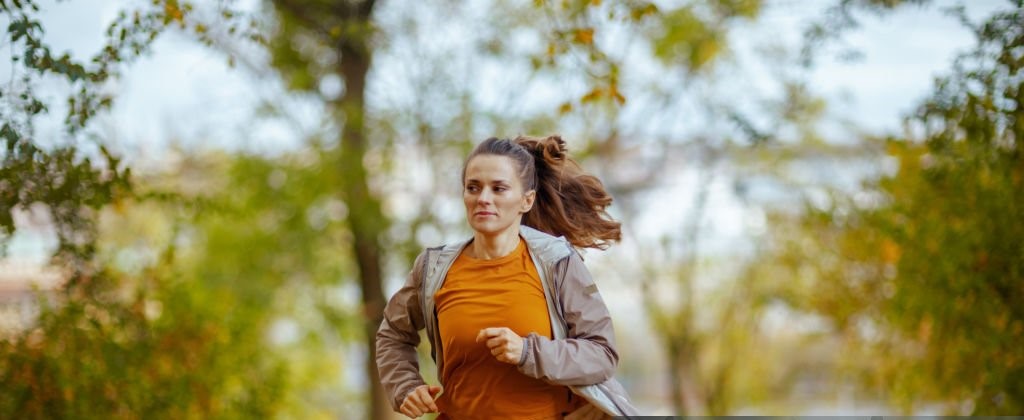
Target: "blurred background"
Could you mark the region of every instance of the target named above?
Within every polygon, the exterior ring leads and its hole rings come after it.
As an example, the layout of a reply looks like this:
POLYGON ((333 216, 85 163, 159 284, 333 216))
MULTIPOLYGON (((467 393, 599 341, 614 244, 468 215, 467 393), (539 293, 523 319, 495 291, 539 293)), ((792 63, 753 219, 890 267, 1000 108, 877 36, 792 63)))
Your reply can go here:
MULTIPOLYGON (((490 136, 561 134, 585 169, 599 176, 616 199, 610 213, 624 224, 624 241, 605 251, 585 251, 585 258, 614 317, 620 358, 617 374, 645 415, 1020 415, 1024 413, 1024 6, 1022 0, 482 0, 478 1, 290 0, 0 0, 0 118, 0 227, 0 418, 396 418, 377 384, 372 343, 385 300, 399 288, 420 249, 468 237, 458 186, 462 159, 476 143, 490 136)), ((424 345, 422 371, 434 383, 434 366, 424 345)))

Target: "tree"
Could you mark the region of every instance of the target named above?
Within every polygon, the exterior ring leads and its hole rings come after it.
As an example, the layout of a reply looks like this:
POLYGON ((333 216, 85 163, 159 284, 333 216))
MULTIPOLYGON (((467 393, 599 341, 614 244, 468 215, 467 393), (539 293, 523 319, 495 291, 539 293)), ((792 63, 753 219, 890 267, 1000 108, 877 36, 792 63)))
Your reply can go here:
MULTIPOLYGON (((98 140, 99 153, 89 153, 89 122, 112 104, 114 98, 105 92, 104 85, 119 76, 123 66, 148 51, 158 35, 175 26, 203 37, 206 26, 192 15, 193 6, 175 1, 155 2, 123 11, 107 29, 107 44, 88 62, 77 61, 68 54, 56 55, 44 40, 39 5, 34 1, 0 1, 0 12, 8 21, 6 46, 12 49, 12 81, 0 91, 4 118, 0 132, 6 146, 0 171, 0 220, 4 245, 15 231, 13 212, 41 208, 50 214, 60 243, 52 259, 65 282, 54 296, 41 296, 38 303, 42 310, 38 322, 28 330, 0 342, 0 376, 7 385, 0 394, 0 411, 23 418, 198 417, 234 415, 267 416, 279 401, 273 358, 237 362, 247 354, 223 351, 227 334, 252 333, 220 324, 220 314, 175 279, 174 246, 156 248, 154 261, 142 270, 127 273, 114 267, 103 253, 97 218, 112 204, 120 208, 137 200, 174 200, 176 195, 138 191, 128 168, 98 140), (37 84, 56 81, 69 84, 73 92, 67 100, 64 139, 39 139, 34 132, 34 123, 56 106, 35 94, 37 84), (262 379, 266 387, 238 389, 238 381, 262 379)), ((223 25, 233 27, 238 22, 228 19, 223 25)))
POLYGON ((1024 45, 1023 4, 1017 0, 976 26, 962 16, 979 40, 974 50, 956 59, 951 74, 937 81, 935 91, 907 121, 907 137, 884 140, 888 155, 899 165, 894 173, 883 175, 852 199, 837 193, 831 208, 815 209, 780 226, 792 226, 789 243, 778 259, 809 292, 788 294, 795 307, 826 315, 857 351, 850 367, 870 388, 911 413, 923 403, 941 402, 949 413, 980 415, 1017 415, 1024 407, 1020 378, 1024 359, 1024 295, 1020 289, 1024 249, 1020 240, 1022 211, 1024 114, 1020 106, 1024 93, 1019 52, 1024 45))
POLYGON ((374 49, 372 16, 376 3, 372 0, 349 2, 330 2, 278 0, 273 2, 278 27, 270 45, 273 64, 293 89, 304 91, 317 90, 322 77, 329 74, 344 80, 344 94, 325 102, 338 125, 338 148, 332 158, 339 173, 337 186, 349 208, 347 223, 353 237, 352 247, 356 258, 364 315, 364 340, 369 351, 365 367, 370 385, 368 418, 380 419, 390 412, 390 405, 379 383, 375 358, 375 333, 381 322, 385 300, 382 288, 384 251, 381 241, 388 224, 380 206, 380 198, 371 192, 367 170, 363 164, 368 148, 366 112, 366 82, 373 58, 374 49), (315 47, 303 51, 292 46, 302 38, 311 39, 315 47))
MULTIPOLYGON (((907 340, 902 346, 919 346, 924 349, 920 358, 912 357, 911 367, 931 382, 922 389, 942 401, 970 402, 956 410, 977 415, 1004 415, 1024 412, 1024 386, 1019 379, 1024 371, 1024 290, 1019 287, 1024 278, 1024 244, 1019 240, 1024 233, 1019 222, 1024 215, 1024 109, 1024 83, 1020 51, 1024 46, 1024 2, 1014 1, 1012 10, 1000 12, 974 28, 978 39, 977 49, 958 60, 951 75, 937 84, 935 95, 923 104, 910 123, 923 134, 923 144, 912 140, 892 140, 892 153, 900 162, 899 172, 880 181, 878 187, 884 198, 880 208, 864 210, 865 224, 877 229, 896 269, 892 297, 879 303, 883 321, 907 340)), ((912 369, 896 374, 901 383, 916 383, 912 369)))

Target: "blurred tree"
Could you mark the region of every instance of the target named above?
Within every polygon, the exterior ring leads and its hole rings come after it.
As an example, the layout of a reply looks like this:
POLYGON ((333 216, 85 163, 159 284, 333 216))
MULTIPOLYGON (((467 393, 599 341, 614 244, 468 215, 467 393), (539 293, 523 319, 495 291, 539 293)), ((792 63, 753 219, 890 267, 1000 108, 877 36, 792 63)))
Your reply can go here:
POLYGON ((975 50, 956 59, 952 74, 937 81, 935 92, 907 122, 907 138, 892 138, 885 141, 889 156, 899 168, 851 197, 834 194, 831 206, 812 208, 803 216, 780 218, 777 231, 787 244, 779 255, 779 264, 789 269, 795 284, 784 296, 796 306, 826 315, 855 350, 849 368, 867 382, 872 390, 910 412, 932 402, 942 403, 949 413, 981 415, 1018 415, 1024 408, 1024 389, 1020 380, 1024 367, 1024 294, 1020 286, 1024 251, 1021 228, 1024 155, 1020 139, 1024 138, 1024 83, 1020 50, 1024 47, 1024 2, 1012 1, 1009 10, 999 11, 978 26, 961 16, 978 37, 975 50))
MULTIPOLYGON (((924 104, 910 122, 912 127, 923 131, 923 142, 893 139, 890 151, 900 164, 897 174, 882 179, 878 187, 884 198, 878 209, 864 209, 864 224, 879 231, 882 262, 895 265, 895 276, 889 280, 892 296, 879 302, 882 320, 893 327, 906 341, 897 348, 908 353, 911 362, 893 374, 903 384, 924 384, 920 389, 944 401, 966 404, 955 410, 976 415, 1009 415, 1024 412, 1024 306, 1024 248, 1022 223, 1024 212, 1024 128, 1024 61, 1020 58, 1024 45, 1024 2, 1016 0, 1012 10, 1000 12, 974 28, 979 41, 975 51, 958 59, 953 74, 938 83, 935 95, 924 104)), ((897 395, 905 400, 915 395, 897 395)), ((910 385, 907 390, 913 392, 918 387, 910 385)))
MULTIPOLYGON (((798 82, 789 82, 783 97, 765 102, 763 114, 772 125, 765 128, 755 128, 741 115, 729 116, 737 126, 733 136, 715 140, 699 137, 690 142, 689 170, 695 178, 693 198, 688 204, 686 221, 680 226, 666 226, 660 243, 641 244, 639 262, 644 270, 640 284, 645 307, 669 359, 673 404, 678 413, 725 415, 742 406, 765 404, 783 407, 795 383, 791 373, 807 367, 778 350, 797 345, 790 337, 765 329, 762 320, 776 293, 778 276, 760 274, 757 259, 759 248, 711 251, 704 249, 710 202, 723 199, 715 186, 732 183, 731 193, 752 216, 763 210, 787 205, 799 192, 827 186, 831 180, 808 179, 795 174, 794 168, 823 161, 851 163, 875 156, 870 147, 833 145, 821 138, 816 127, 824 113, 824 103, 798 82), (775 188, 786 193, 771 200, 754 198, 748 189, 752 185, 775 188), (755 255, 753 263, 748 262, 749 254, 755 255)), ((773 240, 764 236, 751 238, 751 244, 773 240)))
MULTIPOLYGON (((109 108, 114 99, 104 86, 118 77, 124 66, 148 51, 158 35, 175 26, 205 39, 206 24, 194 17, 192 4, 175 1, 148 2, 125 10, 107 27, 105 45, 89 62, 81 62, 67 54, 55 55, 43 38, 42 10, 35 0, 0 1, 0 16, 8 21, 5 47, 11 49, 11 81, 0 90, 0 107, 3 117, 0 136, 5 142, 0 179, 0 239, 6 245, 16 228, 13 212, 47 211, 57 234, 58 246, 52 259, 65 283, 56 294, 40 296, 41 317, 30 329, 0 342, 0 377, 6 385, 0 393, 0 413, 20 418, 94 418, 267 416, 278 402, 274 363, 268 358, 250 359, 244 353, 223 351, 232 330, 219 324, 221 314, 189 296, 188 286, 177 282, 172 247, 162 248, 144 270, 128 273, 113 269, 98 253, 97 217, 110 203, 120 207, 139 197, 128 169, 87 130, 91 118, 109 108), (35 136, 34 124, 49 113, 53 105, 36 93, 36 87, 48 83, 65 83, 73 92, 66 102, 65 139, 41 139, 35 136), (264 381, 265 387, 239 387, 239 382, 264 381), (168 316, 158 316, 166 308, 168 316)), ((239 22, 229 18, 222 24, 233 29, 239 22)))
MULTIPOLYGON (((337 280, 352 270, 352 260, 336 254, 351 241, 342 225, 348 207, 337 197, 331 197, 329 186, 334 180, 328 159, 321 158, 316 150, 304 150, 271 158, 217 153, 186 157, 167 174, 152 175, 146 180, 150 188, 177 191, 186 197, 160 205, 145 203, 126 210, 112 211, 104 245, 112 265, 123 267, 124 253, 145 253, 145 249, 173 249, 175 279, 165 287, 173 292, 163 294, 161 319, 171 326, 179 319, 191 319, 190 312, 202 314, 199 320, 217 320, 218 339, 208 344, 209 351, 194 355, 208 366, 201 376, 210 376, 233 386, 218 398, 225 401, 242 401, 250 395, 259 396, 268 413, 305 418, 329 418, 360 399, 345 393, 347 387, 341 381, 361 318, 337 280), (146 235, 147 229, 125 229, 123 218, 130 215, 142 224, 164 223, 157 235, 146 235)), ((247 405, 238 404, 225 410, 225 416, 256 416, 247 405)))
POLYGON ((17 209, 26 210, 30 204, 37 202, 46 205, 56 225, 60 244, 59 255, 72 265, 88 261, 92 253, 91 245, 94 240, 89 209, 95 210, 125 194, 130 194, 128 170, 119 166, 119 160, 101 147, 103 162, 94 165, 88 157, 82 157, 74 143, 45 149, 39 139, 33 138, 33 124, 36 117, 49 112, 50 104, 35 94, 35 87, 43 75, 67 81, 74 92, 67 100, 66 126, 69 134, 80 132, 94 115, 110 106, 112 98, 99 89, 105 81, 117 76, 120 66, 146 51, 155 37, 171 23, 180 21, 182 13, 169 4, 167 8, 155 6, 121 14, 108 28, 106 46, 87 64, 74 60, 69 54, 55 55, 43 38, 44 29, 39 19, 40 8, 35 1, 0 2, 0 12, 9 23, 6 34, 11 50, 11 80, 0 93, 1 105, 4 117, 0 131, 6 145, 0 181, 0 222, 4 243, 15 230, 12 212, 17 209))
MULTIPOLYGON (((11 80, 0 91, 0 110, 3 116, 0 136, 5 142, 0 180, 0 234, 4 244, 15 229, 12 212, 18 209, 25 210, 32 202, 46 205, 56 225, 60 247, 58 252, 69 264, 88 260, 94 238, 91 227, 93 211, 124 196, 131 196, 130 170, 105 148, 101 139, 81 135, 94 116, 110 108, 114 98, 105 85, 120 76, 124 67, 148 51, 158 35, 170 28, 185 30, 208 43, 207 28, 209 23, 196 17, 193 4, 174 0, 154 2, 123 10, 106 29, 106 41, 99 52, 85 63, 74 58, 68 53, 56 54, 43 37, 45 30, 40 20, 41 8, 36 0, 0 1, 0 16, 8 22, 5 47, 10 49, 11 80), (66 139, 38 139, 33 126, 38 118, 49 113, 54 106, 65 111, 66 139), (50 103, 48 99, 35 93, 39 84, 64 82, 71 92, 64 105, 50 103)), ((236 33, 242 19, 228 19, 223 25, 236 33)), ((230 10, 220 9, 221 14, 232 18, 230 10)), ((244 31, 251 37, 257 37, 252 32, 244 31)))
POLYGON ((383 214, 379 197, 370 190, 368 173, 364 163, 368 148, 366 96, 367 77, 373 60, 375 27, 372 18, 376 2, 372 0, 346 2, 273 0, 277 26, 270 42, 273 65, 293 90, 319 92, 321 80, 330 76, 343 82, 342 94, 324 100, 339 129, 337 150, 330 158, 339 174, 334 179, 349 210, 345 220, 352 235, 352 245, 356 260, 364 316, 364 339, 369 352, 365 362, 366 377, 370 379, 368 418, 381 419, 391 412, 389 400, 385 397, 378 378, 375 357, 375 333, 381 322, 385 299, 382 288, 384 248, 383 241, 389 219, 383 214))

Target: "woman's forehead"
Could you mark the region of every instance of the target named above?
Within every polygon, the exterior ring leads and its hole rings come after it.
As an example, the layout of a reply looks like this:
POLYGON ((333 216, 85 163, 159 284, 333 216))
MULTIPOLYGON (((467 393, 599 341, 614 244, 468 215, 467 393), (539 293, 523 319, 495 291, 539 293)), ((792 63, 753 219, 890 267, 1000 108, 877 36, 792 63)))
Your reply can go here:
POLYGON ((467 180, 509 180, 516 179, 515 162, 510 158, 505 156, 493 155, 479 155, 472 158, 469 162, 466 169, 466 176, 467 180))

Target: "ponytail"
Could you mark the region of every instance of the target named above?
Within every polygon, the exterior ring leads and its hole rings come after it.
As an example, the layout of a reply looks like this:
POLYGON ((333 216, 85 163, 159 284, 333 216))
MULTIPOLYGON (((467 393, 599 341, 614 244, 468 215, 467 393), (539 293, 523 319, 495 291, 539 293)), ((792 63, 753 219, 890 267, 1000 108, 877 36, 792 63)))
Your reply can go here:
POLYGON ((567 156, 566 144, 558 134, 543 138, 520 136, 512 140, 532 154, 536 170, 534 186, 537 195, 533 208, 523 216, 523 224, 556 236, 565 236, 574 246, 606 249, 612 241, 621 241, 621 223, 612 219, 605 210, 614 201, 597 177, 585 173, 577 162, 567 156))

